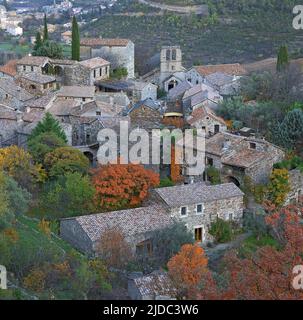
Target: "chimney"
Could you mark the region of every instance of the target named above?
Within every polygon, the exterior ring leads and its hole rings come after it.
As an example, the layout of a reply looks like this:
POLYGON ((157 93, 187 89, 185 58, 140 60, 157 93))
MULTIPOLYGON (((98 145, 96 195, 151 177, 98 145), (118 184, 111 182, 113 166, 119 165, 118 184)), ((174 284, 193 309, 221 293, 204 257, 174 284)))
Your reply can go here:
POLYGON ((17 111, 16 113, 17 123, 19 124, 23 123, 23 119, 22 115, 23 115, 21 111, 17 111))
POLYGON ((226 139, 223 143, 223 147, 221 148, 225 151, 228 150, 231 145, 231 141, 228 139, 226 139))
POLYGON ((112 107, 114 104, 114 99, 111 95, 109 98, 109 102, 112 107))

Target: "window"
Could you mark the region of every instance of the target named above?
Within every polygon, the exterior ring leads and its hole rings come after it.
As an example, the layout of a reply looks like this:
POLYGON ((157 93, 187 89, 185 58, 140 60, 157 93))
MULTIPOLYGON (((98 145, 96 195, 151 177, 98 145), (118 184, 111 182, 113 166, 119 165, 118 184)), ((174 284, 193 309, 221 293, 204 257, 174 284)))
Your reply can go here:
POLYGON ((47 89, 47 84, 44 84, 43 87, 45 89, 47 89))
POLYGON ((99 116, 101 116, 101 111, 96 111, 96 115, 99 116))
POLYGON ((214 127, 214 131, 215 133, 219 133, 220 131, 220 125, 215 125, 214 127))
POLYGON ((136 254, 141 257, 148 256, 150 256, 152 253, 152 244, 150 240, 146 240, 136 245, 136 254))
POLYGON ((34 71, 34 67, 32 65, 31 67, 31 71, 33 72, 34 71))
POLYGON ((86 98, 82 98, 82 101, 85 102, 86 100, 86 98))
POLYGON ((175 70, 175 66, 171 66, 171 70, 175 70))
POLYGON ((96 78, 96 70, 94 70, 94 78, 96 78))
POLYGON ((169 61, 170 59, 171 54, 170 50, 166 50, 166 60, 169 61))
POLYGON ((198 204, 196 208, 196 213, 198 214, 202 214, 203 212, 203 205, 202 204, 198 204))
POLYGON ((102 68, 100 68, 99 73, 100 78, 102 75, 102 68))
POLYGON ((256 149, 256 143, 250 142, 250 149, 256 149))
POLYGON ((206 160, 206 164, 210 166, 213 166, 213 159, 209 157, 207 157, 206 160))
POLYGON ((187 216, 187 207, 181 207, 181 216, 187 216))
POLYGON ((176 56, 177 54, 176 49, 173 49, 172 52, 172 60, 176 60, 176 56))
POLYGON ((23 66, 23 71, 26 71, 26 66, 23 66))

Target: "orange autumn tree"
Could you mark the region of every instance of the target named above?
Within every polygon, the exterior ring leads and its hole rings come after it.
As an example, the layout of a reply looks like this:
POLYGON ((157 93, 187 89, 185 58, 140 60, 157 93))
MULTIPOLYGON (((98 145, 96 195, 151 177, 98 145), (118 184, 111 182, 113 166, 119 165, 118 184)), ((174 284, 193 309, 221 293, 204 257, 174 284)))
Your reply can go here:
POLYGON ((169 271, 169 275, 177 288, 181 295, 185 295, 188 296, 190 291, 197 287, 208 272, 207 268, 208 260, 205 254, 203 249, 197 244, 193 245, 191 244, 187 244, 182 246, 180 251, 178 254, 171 258, 167 265, 169 271))
POLYGON ((234 251, 230 252, 225 258, 225 272, 223 275, 227 281, 227 287, 223 290, 217 286, 213 280, 209 282, 207 286, 199 289, 196 298, 201 299, 229 299, 252 300, 303 300, 303 290, 295 290, 293 284, 295 277, 293 270, 295 266, 303 265, 303 227, 300 216, 303 212, 303 199, 300 199, 297 204, 288 206, 281 209, 276 209, 274 205, 266 208, 271 210, 266 218, 266 222, 270 229, 272 235, 278 243, 280 247, 270 246, 262 246, 250 255, 243 258, 234 251))
POLYGON ((141 204, 142 202, 148 195, 150 188, 158 186, 160 182, 159 175, 153 171, 145 169, 143 165, 137 164, 107 164, 109 165, 101 166, 93 171, 93 176, 92 178, 93 184, 96 190, 95 198, 96 204, 101 210, 117 210, 125 208, 135 207, 141 204))

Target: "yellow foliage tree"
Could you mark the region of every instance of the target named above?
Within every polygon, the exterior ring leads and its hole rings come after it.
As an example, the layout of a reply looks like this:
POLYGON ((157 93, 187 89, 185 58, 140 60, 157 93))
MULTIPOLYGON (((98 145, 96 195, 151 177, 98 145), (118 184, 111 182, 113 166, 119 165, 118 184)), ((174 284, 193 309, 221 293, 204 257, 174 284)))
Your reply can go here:
POLYGON ((0 170, 2 170, 12 177, 23 186, 28 187, 29 182, 43 182, 46 178, 45 172, 40 165, 34 165, 30 154, 25 150, 16 146, 12 146, 0 149, 0 170))
POLYGON ((274 169, 270 177, 270 181, 268 187, 269 196, 269 200, 277 206, 279 207, 282 206, 285 202, 287 195, 290 191, 289 174, 288 170, 286 169, 274 169))

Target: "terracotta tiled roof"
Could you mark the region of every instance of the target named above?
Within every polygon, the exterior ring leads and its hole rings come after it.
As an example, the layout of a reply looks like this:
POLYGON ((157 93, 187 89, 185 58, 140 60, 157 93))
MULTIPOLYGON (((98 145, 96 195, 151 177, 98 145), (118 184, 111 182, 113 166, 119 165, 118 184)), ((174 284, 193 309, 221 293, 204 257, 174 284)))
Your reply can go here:
POLYGON ((68 97, 79 98, 86 97, 84 98, 90 97, 88 98, 93 98, 95 93, 95 87, 93 86, 63 86, 57 94, 58 97, 68 97))
POLYGON ((164 201, 168 206, 172 208, 187 205, 192 205, 200 203, 209 202, 236 197, 243 196, 243 192, 233 183, 229 183, 217 185, 213 185, 209 186, 203 183, 194 183, 187 185, 178 185, 178 186, 155 189, 157 193, 164 201))
POLYGON ((258 151, 251 149, 243 149, 238 152, 232 154, 228 156, 223 156, 222 161, 222 163, 229 165, 230 165, 243 168, 248 168, 258 161, 260 161, 266 157, 266 153, 264 152, 258 151))
POLYGON ((110 212, 65 219, 68 220, 72 219, 77 221, 87 235, 93 242, 98 241, 102 233, 109 229, 116 228, 126 236, 130 236, 153 231, 171 224, 173 221, 168 213, 161 207, 146 207, 110 212))
POLYGON ((1 72, 8 75, 13 77, 16 76, 17 72, 17 61, 19 60, 9 60, 5 65, 0 67, 0 72, 1 72))
POLYGON ((124 47, 128 45, 130 41, 129 39, 125 39, 115 38, 111 39, 101 38, 82 38, 80 44, 83 46, 119 46, 124 47))
POLYGON ((26 56, 21 59, 17 61, 17 65, 21 65, 38 66, 42 66, 48 62, 49 60, 50 59, 46 57, 34 56, 26 56))
POLYGON ((213 119, 219 122, 224 125, 226 125, 226 124, 223 118, 220 117, 213 113, 208 107, 204 106, 194 109, 191 115, 187 120, 187 122, 191 125, 200 120, 208 116, 213 119))
POLYGON ((206 76, 217 72, 225 73, 230 75, 234 75, 241 76, 247 74, 246 70, 243 66, 238 63, 234 64, 227 64, 211 65, 195 66, 195 68, 202 76, 206 76))
POLYGON ((158 272, 154 272, 150 274, 140 277, 134 279, 134 282, 137 288, 142 296, 151 296, 149 297, 164 296, 175 297, 177 293, 177 291, 172 282, 167 274, 168 273, 158 272))
POLYGON ((23 78, 31 82, 33 82, 41 84, 45 84, 53 82, 57 81, 56 80, 56 78, 52 76, 46 75, 36 72, 29 72, 31 73, 27 73, 21 76, 21 78, 23 78))
POLYGON ((9 95, 19 100, 24 102, 29 100, 33 98, 33 96, 28 92, 22 88, 17 85, 12 79, 8 78, 1 78, 0 81, 0 88, 4 91, 9 95))
POLYGON ((101 67, 110 65, 110 62, 106 61, 106 60, 99 57, 95 57, 97 58, 94 58, 83 61, 80 62, 81 65, 86 67, 90 69, 93 69, 101 67))

